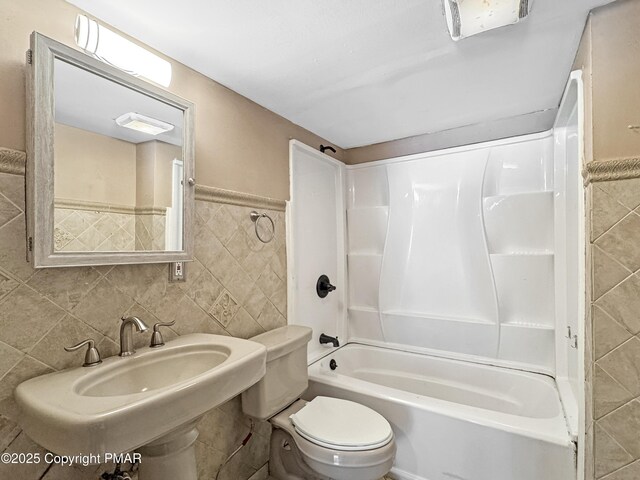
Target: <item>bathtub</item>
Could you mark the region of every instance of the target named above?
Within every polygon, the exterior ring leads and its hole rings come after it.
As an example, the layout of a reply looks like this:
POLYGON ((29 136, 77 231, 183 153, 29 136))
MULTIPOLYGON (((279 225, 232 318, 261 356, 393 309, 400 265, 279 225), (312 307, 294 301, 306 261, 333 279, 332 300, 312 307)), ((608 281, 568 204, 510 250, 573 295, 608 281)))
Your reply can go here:
POLYGON ((398 450, 391 477, 403 480, 576 480, 574 444, 571 440, 554 380, 547 376, 503 368, 356 344, 347 344, 309 366, 309 387, 304 396, 307 400, 319 395, 348 399, 371 407, 386 417, 393 427, 398 450), (332 371, 328 365, 333 358, 338 367, 332 371))

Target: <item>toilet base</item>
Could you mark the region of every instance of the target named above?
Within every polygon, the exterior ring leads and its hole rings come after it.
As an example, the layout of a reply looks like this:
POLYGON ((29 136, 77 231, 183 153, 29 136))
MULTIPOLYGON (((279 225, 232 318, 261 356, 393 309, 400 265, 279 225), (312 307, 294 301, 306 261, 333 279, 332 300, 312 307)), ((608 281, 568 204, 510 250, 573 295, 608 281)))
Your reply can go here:
MULTIPOLYGON (((300 451, 289 433, 279 428, 274 428, 271 436, 269 468, 270 476, 277 480, 378 480, 385 476, 390 470, 393 462, 393 457, 389 461, 374 468, 364 469, 354 469, 335 466, 331 476, 325 476, 310 467, 305 461, 300 451)), ((332 468, 324 464, 324 469, 332 468)))
POLYGON ((282 430, 275 428, 272 432, 270 446, 270 455, 269 464, 270 476, 278 480, 331 480, 327 477, 321 476, 309 468, 303 460, 290 435, 282 430))

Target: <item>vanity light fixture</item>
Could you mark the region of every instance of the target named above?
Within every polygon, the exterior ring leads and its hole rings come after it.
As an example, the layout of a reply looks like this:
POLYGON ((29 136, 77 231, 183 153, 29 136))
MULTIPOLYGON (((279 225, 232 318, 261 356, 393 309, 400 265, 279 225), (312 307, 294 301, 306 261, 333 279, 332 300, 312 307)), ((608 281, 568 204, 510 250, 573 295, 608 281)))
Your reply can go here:
POLYGON ((508 25, 517 23, 528 16, 533 0, 443 0, 446 19, 451 38, 456 41, 486 31, 508 25))
POLYGON ((156 135, 170 131, 174 129, 174 125, 157 119, 133 112, 128 112, 115 119, 116 125, 123 127, 149 134, 156 135))
POLYGON ((78 15, 75 24, 75 40, 77 45, 87 53, 102 61, 118 68, 132 75, 143 77, 165 87, 169 86, 171 82, 172 72, 171 64, 165 60, 123 37, 84 15, 78 15))

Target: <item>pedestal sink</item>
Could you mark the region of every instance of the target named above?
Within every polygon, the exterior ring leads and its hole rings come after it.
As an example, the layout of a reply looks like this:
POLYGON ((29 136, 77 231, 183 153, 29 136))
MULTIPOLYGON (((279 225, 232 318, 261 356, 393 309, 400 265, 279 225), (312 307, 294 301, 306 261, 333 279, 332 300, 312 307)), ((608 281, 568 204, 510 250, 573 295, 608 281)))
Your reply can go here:
POLYGON ((15 391, 15 398, 21 410, 20 425, 33 440, 52 452, 62 455, 95 454, 104 458, 104 453, 123 453, 138 449, 142 455, 140 479, 197 479, 193 444, 197 436, 196 424, 204 413, 237 395, 258 381, 265 373, 266 348, 261 344, 237 338, 206 334, 193 334, 180 337, 159 348, 142 348, 133 356, 107 358, 102 364, 90 368, 80 367, 37 377, 20 384, 15 391))

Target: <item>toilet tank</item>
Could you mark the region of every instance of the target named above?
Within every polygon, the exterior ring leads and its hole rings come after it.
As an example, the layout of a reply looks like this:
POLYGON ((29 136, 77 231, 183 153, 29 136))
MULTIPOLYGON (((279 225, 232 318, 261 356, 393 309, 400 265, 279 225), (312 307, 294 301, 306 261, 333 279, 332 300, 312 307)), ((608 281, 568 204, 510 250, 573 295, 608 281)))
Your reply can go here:
POLYGON ((242 408, 244 413, 260 420, 265 420, 271 417, 299 398, 308 386, 307 346, 312 334, 312 328, 296 325, 288 325, 251 338, 250 340, 263 344, 267 347, 266 368, 266 374, 260 381, 242 393, 242 408))

